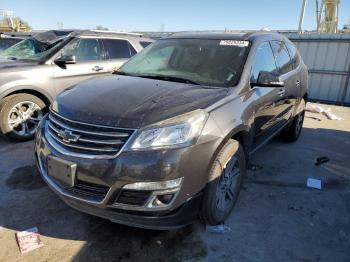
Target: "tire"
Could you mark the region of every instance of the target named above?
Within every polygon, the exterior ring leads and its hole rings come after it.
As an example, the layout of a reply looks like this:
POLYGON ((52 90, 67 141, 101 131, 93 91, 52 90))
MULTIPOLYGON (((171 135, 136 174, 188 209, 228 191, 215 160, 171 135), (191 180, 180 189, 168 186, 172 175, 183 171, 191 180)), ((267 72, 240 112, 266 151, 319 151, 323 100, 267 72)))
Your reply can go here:
POLYGON ((0 104, 0 132, 6 137, 12 140, 17 141, 25 141, 33 139, 35 135, 36 128, 39 122, 42 118, 46 109, 46 105, 42 100, 35 96, 28 94, 17 94, 6 97, 2 100, 0 104))
POLYGON ((201 213, 201 216, 205 223, 211 225, 215 225, 223 223, 230 214, 236 203, 240 190, 243 178, 246 172, 246 167, 245 154, 243 148, 237 141, 231 139, 223 146, 212 165, 209 175, 210 180, 205 189, 204 194, 201 213))
POLYGON ((303 124, 305 115, 305 106, 306 104, 304 100, 302 100, 302 111, 294 117, 291 124, 281 131, 281 135, 282 139, 288 142, 293 142, 297 141, 300 136, 302 129, 303 124))

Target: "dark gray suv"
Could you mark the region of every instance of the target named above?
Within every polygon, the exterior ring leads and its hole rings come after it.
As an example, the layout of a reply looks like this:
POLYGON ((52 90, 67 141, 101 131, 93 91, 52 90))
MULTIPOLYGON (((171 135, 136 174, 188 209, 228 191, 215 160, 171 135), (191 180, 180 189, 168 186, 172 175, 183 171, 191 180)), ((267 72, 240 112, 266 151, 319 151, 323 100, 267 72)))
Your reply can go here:
POLYGON ((53 190, 69 205, 76 209, 120 223, 140 227, 162 229, 184 226, 200 216, 208 223, 213 225, 223 223, 235 205, 250 155, 278 133, 287 141, 296 141, 301 133, 307 96, 307 69, 294 45, 282 35, 264 32, 246 34, 217 33, 179 34, 159 40, 139 53, 112 75, 82 82, 60 94, 52 105, 50 112, 41 122, 36 135, 36 156, 42 177, 53 190))
POLYGON ((96 76, 110 73, 124 63, 131 57, 152 41, 137 34, 117 33, 110 32, 61 30, 59 31, 49 31, 37 34, 16 44, 0 53, 0 133, 16 140, 27 140, 33 138, 38 123, 55 96, 64 89, 86 79, 96 76))

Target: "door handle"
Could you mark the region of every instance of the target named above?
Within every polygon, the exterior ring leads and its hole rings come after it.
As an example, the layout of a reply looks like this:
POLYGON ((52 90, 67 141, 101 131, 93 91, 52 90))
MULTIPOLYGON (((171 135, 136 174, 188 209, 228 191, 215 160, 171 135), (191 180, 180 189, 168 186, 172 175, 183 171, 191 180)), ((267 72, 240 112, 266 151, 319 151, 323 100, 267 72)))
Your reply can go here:
POLYGON ((278 92, 278 95, 282 97, 285 93, 285 90, 284 89, 280 89, 278 92))
POLYGON ((103 67, 98 66, 94 66, 92 69, 92 71, 93 71, 97 72, 103 70, 103 67))
POLYGON ((297 80, 296 82, 296 86, 299 87, 300 87, 301 83, 300 80, 297 80))

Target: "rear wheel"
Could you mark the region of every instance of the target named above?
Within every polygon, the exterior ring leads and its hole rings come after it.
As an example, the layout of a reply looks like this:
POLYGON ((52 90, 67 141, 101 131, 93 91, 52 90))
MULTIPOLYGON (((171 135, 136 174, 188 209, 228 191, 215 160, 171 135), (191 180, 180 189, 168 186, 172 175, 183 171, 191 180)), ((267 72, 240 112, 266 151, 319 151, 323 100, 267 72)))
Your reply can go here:
POLYGON ((281 131, 281 135, 284 140, 289 142, 293 142, 297 141, 301 133, 301 132, 303 125, 305 114, 305 110, 306 104, 304 100, 302 100, 301 105, 302 109, 300 113, 296 115, 292 121, 292 123, 283 130, 281 131))
POLYGON ((0 130, 2 134, 11 139, 17 141, 24 141, 32 139, 34 137, 38 124, 42 118, 46 107, 45 103, 39 98, 29 94, 16 94, 5 98, 0 105, 0 130))
POLYGON ((207 184, 204 194, 202 209, 202 217, 207 224, 216 225, 224 222, 231 212, 237 200, 240 191, 242 180, 245 174, 246 170, 245 155, 241 145, 237 141, 230 139, 225 145, 219 153, 212 166, 210 173, 210 178, 213 180, 207 184))

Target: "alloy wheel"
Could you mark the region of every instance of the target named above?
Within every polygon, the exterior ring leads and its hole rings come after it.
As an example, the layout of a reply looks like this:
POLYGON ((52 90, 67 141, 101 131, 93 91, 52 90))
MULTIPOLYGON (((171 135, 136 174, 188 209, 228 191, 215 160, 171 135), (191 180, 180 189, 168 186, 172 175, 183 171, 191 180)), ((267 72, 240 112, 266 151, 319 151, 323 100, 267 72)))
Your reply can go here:
POLYGON ((20 136, 29 136, 34 134, 39 123, 43 116, 42 109, 35 103, 31 101, 22 101, 11 108, 8 115, 8 125, 11 131, 16 134, 20 136))
POLYGON ((231 209, 232 204, 233 204, 237 194, 240 181, 240 172, 238 159, 234 155, 226 165, 223 170, 220 177, 216 192, 216 205, 219 210, 223 212, 226 212, 231 209))

